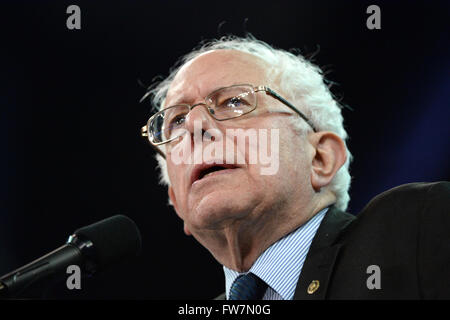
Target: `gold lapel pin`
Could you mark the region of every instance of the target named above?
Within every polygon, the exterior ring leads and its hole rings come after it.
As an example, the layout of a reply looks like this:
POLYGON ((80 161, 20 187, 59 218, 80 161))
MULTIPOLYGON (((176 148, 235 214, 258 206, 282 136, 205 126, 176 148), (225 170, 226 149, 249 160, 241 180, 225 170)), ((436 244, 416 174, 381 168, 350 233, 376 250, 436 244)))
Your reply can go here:
POLYGON ((320 282, 317 280, 313 280, 310 284, 307 289, 307 293, 309 294, 313 294, 318 289, 320 285, 320 282))

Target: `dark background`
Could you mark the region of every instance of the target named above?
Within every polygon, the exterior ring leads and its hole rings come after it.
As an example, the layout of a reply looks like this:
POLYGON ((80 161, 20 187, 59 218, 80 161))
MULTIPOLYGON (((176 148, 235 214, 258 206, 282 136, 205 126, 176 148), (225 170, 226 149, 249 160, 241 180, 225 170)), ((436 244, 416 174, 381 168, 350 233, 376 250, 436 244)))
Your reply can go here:
POLYGON ((75 229, 118 213, 126 214, 136 222, 142 234, 143 250, 139 258, 83 282, 81 292, 69 292, 61 285, 50 288, 46 297, 61 298, 119 298, 142 299, 211 298, 224 291, 223 269, 205 249, 183 233, 182 223, 168 206, 165 188, 158 186, 153 150, 138 134, 150 114, 150 105, 137 103, 146 90, 137 81, 149 84, 156 75, 165 75, 179 56, 191 50, 199 41, 232 33, 241 36, 247 31, 274 46, 286 49, 299 47, 306 55, 321 49, 314 61, 332 72, 327 77, 338 84, 332 91, 355 111, 344 110, 345 124, 350 136, 349 147, 355 159, 351 167, 353 179, 349 212, 357 214, 373 196, 392 187, 409 182, 449 180, 450 120, 449 1, 170 1, 75 1, 6 1, 1 4, 0 60, 0 275, 8 272, 46 253, 62 244, 75 229), (366 9, 371 3, 381 6, 382 30, 368 30, 366 9), (68 30, 66 9, 72 3, 81 7, 81 30, 68 30))

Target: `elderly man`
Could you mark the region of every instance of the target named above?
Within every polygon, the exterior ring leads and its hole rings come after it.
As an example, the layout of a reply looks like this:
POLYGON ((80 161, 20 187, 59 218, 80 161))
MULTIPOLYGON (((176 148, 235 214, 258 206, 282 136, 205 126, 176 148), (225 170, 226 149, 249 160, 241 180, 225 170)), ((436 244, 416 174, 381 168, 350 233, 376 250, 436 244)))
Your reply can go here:
POLYGON ((179 217, 184 221, 184 232, 195 237, 224 267, 226 287, 221 299, 308 299, 435 298, 450 297, 450 244, 449 183, 442 183, 405 185, 384 193, 372 201, 357 218, 345 212, 349 198, 348 192, 350 184, 349 165, 351 155, 345 143, 347 137, 340 108, 328 90, 319 68, 303 58, 283 50, 279 50, 253 38, 230 37, 210 42, 186 56, 167 79, 150 88, 146 96, 151 95, 157 110, 142 131, 157 151, 163 182, 167 185, 170 201, 179 217))

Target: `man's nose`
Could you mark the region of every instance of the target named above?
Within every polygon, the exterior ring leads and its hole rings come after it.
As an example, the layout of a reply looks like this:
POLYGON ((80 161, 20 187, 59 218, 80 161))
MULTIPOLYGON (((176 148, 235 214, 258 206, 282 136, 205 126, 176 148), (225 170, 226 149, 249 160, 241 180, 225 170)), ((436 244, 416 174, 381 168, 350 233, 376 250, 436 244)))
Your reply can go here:
POLYGON ((192 109, 186 117, 185 122, 185 127, 193 136, 195 133, 195 131, 200 131, 196 134, 203 134, 206 130, 211 129, 217 129, 216 121, 211 115, 208 110, 206 104, 197 104, 192 107, 192 109))

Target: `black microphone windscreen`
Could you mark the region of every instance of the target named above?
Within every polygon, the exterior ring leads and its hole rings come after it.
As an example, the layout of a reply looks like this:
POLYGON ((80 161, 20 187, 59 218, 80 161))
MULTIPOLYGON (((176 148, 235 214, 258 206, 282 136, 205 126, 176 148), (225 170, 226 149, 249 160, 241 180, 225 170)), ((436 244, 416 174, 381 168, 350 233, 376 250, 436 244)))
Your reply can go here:
POLYGON ((74 232, 77 236, 83 239, 90 240, 93 244, 95 254, 94 257, 98 270, 102 269, 113 263, 118 262, 123 259, 131 258, 137 255, 141 248, 141 236, 139 230, 133 220, 123 215, 116 215, 85 227, 80 228, 74 232))

